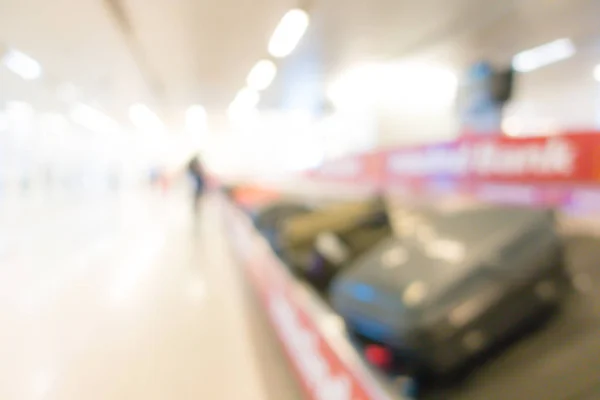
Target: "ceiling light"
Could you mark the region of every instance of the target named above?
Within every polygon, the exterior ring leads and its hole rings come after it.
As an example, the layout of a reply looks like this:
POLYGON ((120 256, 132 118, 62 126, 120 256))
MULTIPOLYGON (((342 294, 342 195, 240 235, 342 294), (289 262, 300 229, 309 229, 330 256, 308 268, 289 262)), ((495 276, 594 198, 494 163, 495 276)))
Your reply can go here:
POLYGON ((568 58, 574 55, 576 51, 575 47, 571 40, 567 38, 563 38, 517 54, 513 58, 512 65, 515 70, 521 72, 529 72, 568 58))
POLYGON ((231 121, 241 122, 244 121, 248 121, 256 116, 257 112, 256 107, 260 100, 260 96, 258 92, 249 88, 244 88, 238 92, 235 98, 230 105, 228 109, 228 116, 231 121))
POLYGON ((600 82, 600 64, 594 68, 593 76, 594 75, 595 80, 600 82))
POLYGON ((247 77, 247 81, 248 87, 256 91, 261 91, 267 88, 272 82, 277 72, 277 67, 272 61, 268 60, 261 60, 254 66, 247 77))
POLYGON ((295 48, 306 31, 309 23, 309 16, 305 11, 298 9, 293 9, 286 13, 278 25, 273 34, 269 43, 269 52, 273 57, 282 58, 290 54, 295 48))
POLYGON ((70 119, 75 123, 93 132, 100 134, 115 133, 120 131, 120 126, 117 122, 100 111, 94 108, 84 104, 77 104, 71 108, 69 115, 70 119))
POLYGON ((164 132, 165 128, 164 124, 156 114, 150 110, 147 106, 140 103, 136 103, 130 107, 129 112, 129 117, 134 125, 138 130, 147 132, 158 133, 164 132))
POLYGON ((35 59, 23 53, 13 49, 9 49, 2 59, 2 63, 10 70, 17 75, 26 80, 34 80, 40 77, 42 72, 42 67, 35 59))
POLYGON ((256 107, 260 100, 260 96, 258 92, 249 88, 244 88, 238 92, 235 98, 230 107, 238 109, 252 109, 256 107))
POLYGON ((187 109, 185 117, 186 130, 189 132, 200 133, 204 133, 207 129, 207 117, 206 112, 204 107, 200 105, 192 105, 187 109))

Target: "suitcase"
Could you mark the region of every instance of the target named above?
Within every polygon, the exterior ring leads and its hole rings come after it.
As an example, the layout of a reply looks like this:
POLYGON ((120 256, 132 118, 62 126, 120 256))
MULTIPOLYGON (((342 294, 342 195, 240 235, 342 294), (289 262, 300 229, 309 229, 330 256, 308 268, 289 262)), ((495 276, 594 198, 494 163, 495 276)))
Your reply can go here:
POLYGON ((281 246, 283 259, 289 264, 296 274, 306 279, 318 290, 322 291, 327 289, 333 276, 350 262, 385 238, 391 236, 392 232, 384 203, 378 199, 360 202, 352 202, 333 204, 312 212, 294 216, 286 220, 282 225, 278 242, 281 246))
POLYGON ((281 257, 281 250, 278 239, 281 227, 285 220, 291 217, 308 213, 312 210, 310 207, 299 202, 278 202, 267 205, 252 213, 252 221, 257 230, 263 234, 273 249, 275 253, 281 257))
POLYGON ((564 237, 567 268, 572 279, 574 289, 570 291, 557 314, 542 327, 505 346, 501 357, 487 358, 486 362, 470 375, 468 384, 446 387, 421 385, 422 400, 538 400, 600 400, 600 270, 597 265, 600 258, 600 238, 580 234, 564 237))
POLYGON ((332 306, 345 320, 350 331, 370 341, 384 345, 412 371, 436 375, 448 374, 517 331, 531 320, 556 308, 569 286, 564 260, 563 244, 554 229, 554 215, 552 211, 506 206, 492 206, 450 211, 430 209, 405 214, 399 224, 402 228, 399 238, 390 238, 359 259, 336 278, 330 291, 332 306))

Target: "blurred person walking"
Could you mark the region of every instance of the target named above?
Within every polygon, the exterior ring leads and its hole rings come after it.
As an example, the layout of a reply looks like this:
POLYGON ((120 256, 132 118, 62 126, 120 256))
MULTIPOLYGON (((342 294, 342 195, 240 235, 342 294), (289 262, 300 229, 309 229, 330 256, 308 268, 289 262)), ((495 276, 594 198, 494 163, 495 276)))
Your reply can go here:
POLYGON ((200 201, 201 197, 204 192, 206 183, 205 178, 204 169, 201 161, 199 156, 194 156, 188 164, 188 171, 193 181, 193 209, 195 214, 197 214, 199 209, 200 201))

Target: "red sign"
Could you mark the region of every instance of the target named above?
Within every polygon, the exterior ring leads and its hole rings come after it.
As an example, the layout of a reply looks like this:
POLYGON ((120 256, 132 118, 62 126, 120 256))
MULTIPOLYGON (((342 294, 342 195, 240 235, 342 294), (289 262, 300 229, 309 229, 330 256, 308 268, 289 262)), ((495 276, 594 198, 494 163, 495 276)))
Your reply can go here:
POLYGON ((247 185, 245 186, 239 186, 234 188, 233 191, 232 196, 236 203, 243 207, 249 208, 258 206, 269 203, 280 198, 281 196, 279 192, 255 186, 247 185))
MULTIPOLYGON (((307 175, 316 181, 324 181, 362 186, 366 185, 411 193, 434 192, 477 193, 495 186, 479 188, 480 184, 489 183, 518 185, 507 189, 515 196, 519 191, 518 186, 523 184, 536 186, 534 197, 544 199, 544 203, 556 204, 558 200, 563 201, 567 192, 575 186, 600 183, 600 132, 579 132, 549 137, 514 138, 504 137, 465 137, 456 141, 413 147, 406 147, 350 157, 327 163, 317 170, 312 171, 307 175), (552 184, 549 188, 539 189, 546 184, 552 184)), ((523 195, 528 190, 520 190, 523 195)))
POLYGON ((600 163, 597 158, 600 154, 600 133, 579 133, 552 137, 540 137, 515 139, 506 137, 493 138, 481 137, 471 137, 457 141, 413 148, 405 148, 389 151, 386 157, 385 175, 386 184, 391 185, 398 183, 418 184, 422 180, 441 179, 455 179, 472 182, 477 181, 547 183, 585 183, 600 182, 600 163))
POLYGON ((468 136, 456 141, 388 150, 351 157, 328 163, 319 169, 309 173, 309 177, 318 182, 344 183, 358 187, 368 185, 398 194, 411 195, 435 195, 464 194, 486 201, 514 202, 533 205, 562 205, 578 208, 578 197, 571 194, 583 188, 600 184, 600 132, 574 132, 557 136, 521 138, 468 136))
POLYGON ((379 185, 382 183, 384 161, 379 153, 369 153, 354 156, 332 161, 325 164, 318 169, 309 172, 308 177, 318 180, 326 180, 344 183, 379 185))

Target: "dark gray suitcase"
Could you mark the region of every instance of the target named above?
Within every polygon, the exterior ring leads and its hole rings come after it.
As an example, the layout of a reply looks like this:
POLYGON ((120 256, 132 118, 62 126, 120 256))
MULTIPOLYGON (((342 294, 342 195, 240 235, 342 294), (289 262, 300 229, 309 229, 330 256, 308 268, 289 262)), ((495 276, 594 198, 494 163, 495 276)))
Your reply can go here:
POLYGON ((600 399, 600 269, 598 265, 600 258, 600 238, 579 235, 564 237, 567 268, 572 278, 574 288, 565 299, 558 314, 540 328, 511 342, 498 357, 487 357, 469 377, 468 384, 460 385, 427 387, 421 384, 422 399, 429 400, 594 400, 600 399))
POLYGON ((331 291, 332 305, 346 321, 349 329, 368 339, 385 345, 405 358, 411 367, 439 374, 449 373, 510 335, 533 319, 558 306, 569 284, 564 266, 563 245, 554 228, 554 215, 551 211, 505 206, 494 206, 446 212, 432 209, 406 213, 400 219, 402 237, 389 239, 361 258, 337 277, 331 291))

